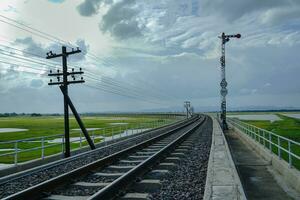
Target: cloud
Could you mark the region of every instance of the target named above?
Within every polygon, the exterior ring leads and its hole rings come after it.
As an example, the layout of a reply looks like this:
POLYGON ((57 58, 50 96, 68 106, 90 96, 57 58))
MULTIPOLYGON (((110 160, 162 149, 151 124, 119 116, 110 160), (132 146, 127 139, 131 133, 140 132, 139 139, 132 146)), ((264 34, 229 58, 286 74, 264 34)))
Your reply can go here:
MULTIPOLYGON (((107 12, 103 15, 99 25, 100 30, 105 33, 110 33, 110 35, 116 38, 121 40, 138 37, 138 36, 142 36, 142 32, 146 25, 141 25, 140 20, 139 22, 138 16, 140 12, 137 8, 137 4, 136 0, 124 0, 115 2, 111 0, 86 0, 76 7, 79 13, 79 14, 86 17, 90 17, 94 15, 98 14, 102 4, 108 6, 107 12)), ((155 25, 153 24, 147 24, 150 27, 155 25)))
POLYGON ((246 15, 254 12, 258 12, 263 10, 281 6, 288 4, 292 1, 298 1, 296 0, 287 1, 277 0, 263 0, 265 1, 257 0, 248 0, 238 1, 234 0, 218 1, 202 0, 200 4, 201 4, 201 12, 205 15, 212 15, 212 13, 214 13, 219 16, 228 20, 229 21, 234 21, 246 15))
POLYGON ((134 6, 136 2, 136 0, 125 0, 112 4, 107 12, 102 18, 102 20, 100 24, 100 29, 104 32, 108 32, 113 36, 119 39, 126 39, 141 36, 143 27, 139 26, 139 24, 137 20, 137 16, 140 12, 134 6))
POLYGON ((47 52, 47 50, 43 47, 41 43, 38 43, 33 40, 32 37, 27 37, 25 38, 17 38, 14 43, 17 45, 24 45, 25 47, 25 49, 23 49, 27 52, 31 52, 29 53, 35 54, 39 56, 45 56, 47 52))
POLYGON ((48 0, 49 2, 54 3, 62 3, 66 0, 48 0))
POLYGON ((40 79, 32 79, 30 83, 30 86, 33 88, 39 88, 43 86, 44 82, 40 79))
MULTIPOLYGON (((20 45, 25 47, 24 50, 24 51, 29 52, 32 54, 34 54, 40 57, 46 57, 46 53, 50 51, 51 51, 57 54, 60 53, 61 53, 61 45, 57 44, 58 43, 53 43, 47 46, 43 46, 42 44, 37 42, 32 39, 32 37, 28 37, 24 38, 17 38, 14 43, 14 44, 19 46, 20 45)), ((76 56, 72 56, 71 55, 70 60, 75 61, 79 61, 84 60, 89 49, 89 45, 86 44, 85 40, 81 39, 78 39, 75 43, 80 49, 82 51, 80 54, 76 54, 76 56)), ((24 53, 25 55, 27 54, 25 53, 24 53)), ((32 55, 27 55, 30 56, 32 55)))
POLYGON ((77 9, 80 14, 80 15, 85 16, 91 16, 97 14, 100 7, 100 4, 104 1, 102 0, 84 0, 84 2, 83 2, 77 6, 77 9))
POLYGON ((287 6, 285 7, 279 7, 271 9, 269 9, 260 16, 262 23, 267 24, 273 25, 280 24, 288 20, 296 19, 300 19, 300 6, 295 6, 293 7, 287 6))

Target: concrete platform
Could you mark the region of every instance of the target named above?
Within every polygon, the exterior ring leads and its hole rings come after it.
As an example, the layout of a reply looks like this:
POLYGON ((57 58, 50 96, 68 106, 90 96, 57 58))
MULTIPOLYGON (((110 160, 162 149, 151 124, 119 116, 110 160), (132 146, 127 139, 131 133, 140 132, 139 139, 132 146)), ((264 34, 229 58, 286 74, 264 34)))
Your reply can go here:
POLYGON ((276 179, 270 171, 272 167, 272 164, 270 160, 266 160, 252 149, 251 146, 246 143, 242 139, 236 132, 231 129, 226 135, 226 138, 230 147, 233 157, 235 163, 239 173, 245 192, 247 199, 252 200, 283 200, 300 199, 300 197, 290 192, 284 190, 280 184, 276 180, 276 179))
POLYGON ((213 121, 213 129, 212 142, 209 160, 207 174, 204 196, 203 200, 245 200, 246 198, 243 188, 236 169, 231 156, 229 148, 222 130, 218 123, 216 119, 212 117, 213 121))

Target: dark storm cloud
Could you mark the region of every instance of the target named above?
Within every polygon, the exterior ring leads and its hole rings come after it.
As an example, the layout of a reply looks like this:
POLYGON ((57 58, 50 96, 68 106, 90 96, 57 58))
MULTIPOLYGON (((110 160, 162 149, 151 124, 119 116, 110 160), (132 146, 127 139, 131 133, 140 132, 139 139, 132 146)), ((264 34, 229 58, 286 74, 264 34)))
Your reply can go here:
POLYGON ((113 4, 107 12, 103 17, 102 19, 102 23, 100 25, 100 29, 104 32, 108 32, 113 36, 119 39, 128 39, 134 37, 141 36, 142 34, 142 27, 140 27, 136 18, 139 13, 139 11, 135 8, 132 7, 136 4, 136 0, 123 0, 123 1, 113 4))
POLYGON ((114 3, 112 0, 86 0, 79 5, 78 5, 77 9, 79 13, 83 16, 92 16, 98 13, 99 10, 102 3, 110 6, 107 12, 103 17, 100 23, 100 28, 104 33, 108 32, 114 37, 120 39, 127 39, 143 35, 142 34, 142 27, 140 27, 138 22, 136 18, 139 13, 139 11, 135 8, 136 0, 125 0, 114 3))
MULTIPOLYGON (((54 43, 46 47, 45 47, 41 44, 36 42, 30 37, 26 37, 26 38, 19 39, 21 38, 16 39, 14 43, 17 45, 21 45, 25 46, 24 51, 29 52, 32 54, 34 54, 40 57, 46 57, 46 53, 50 51, 51 51, 56 54, 61 53, 61 45, 56 43, 54 43)), ((75 44, 75 45, 79 47, 82 52, 81 53, 71 57, 70 56, 71 60, 76 61, 84 60, 86 55, 89 48, 89 45, 86 44, 85 40, 81 39, 78 39, 75 44)), ((25 55, 27 54, 25 53, 24 53, 25 55)))
POLYGON ((100 8, 101 4, 101 3, 110 4, 114 1, 110 0, 84 0, 82 3, 77 6, 77 9, 80 14, 80 15, 88 17, 89 16, 91 16, 97 14, 100 8))
POLYGON ((101 3, 104 0, 85 0, 85 1, 78 5, 77 8, 77 9, 80 14, 80 15, 85 16, 91 16, 97 13, 101 3))

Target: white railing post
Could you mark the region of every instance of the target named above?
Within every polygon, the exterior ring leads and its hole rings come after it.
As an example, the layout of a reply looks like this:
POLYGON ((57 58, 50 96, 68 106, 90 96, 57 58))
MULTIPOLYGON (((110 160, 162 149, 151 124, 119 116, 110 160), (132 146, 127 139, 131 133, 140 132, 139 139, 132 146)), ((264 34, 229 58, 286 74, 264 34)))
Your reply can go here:
POLYGON ((266 148, 266 140, 265 131, 263 129, 263 139, 264 137, 263 142, 264 148, 266 148))
POLYGON ((93 143, 95 143, 95 132, 94 134, 95 131, 93 129, 92 133, 93 143))
POLYGON ((61 148, 62 152, 61 150, 62 154, 64 154, 64 136, 62 136, 61 145, 62 143, 62 150, 61 148))
POLYGON ((270 131, 269 133, 269 149, 272 154, 272 137, 270 131))
POLYGON ((294 144, 300 147, 300 143, 281 136, 275 133, 270 132, 270 131, 259 128, 253 125, 251 125, 235 119, 230 119, 228 120, 234 127, 239 129, 250 137, 258 142, 262 145, 265 147, 263 148, 269 149, 270 153, 273 154, 277 155, 281 160, 283 159, 287 161, 290 168, 294 167, 293 166, 293 161, 294 157, 299 160, 299 157, 296 152, 296 154, 292 152, 292 145, 294 144), (282 151, 283 151, 287 152, 288 156, 286 160, 286 158, 282 156, 282 151), (275 148, 273 153, 273 146, 276 146, 278 149, 277 153, 275 150, 277 150, 275 148), (284 145, 286 144, 285 142, 287 142, 287 149, 286 149, 284 145), (272 139, 274 139, 274 144, 272 140, 272 139))
POLYGON ((44 146, 45 148, 44 143, 44 137, 42 137, 41 145, 42 153, 41 158, 44 159, 44 146))
POLYGON ((113 132, 113 126, 111 129, 111 139, 113 142, 114 137, 113 132))
POLYGON ((82 148, 82 131, 80 131, 80 148, 82 148))
POLYGON ((277 144, 278 142, 278 156, 280 160, 281 158, 281 146, 280 137, 277 136, 278 140, 277 144))
POLYGON ((103 129, 103 134, 104 142, 104 146, 107 146, 106 136, 106 132, 104 127, 103 129))
POLYGON ((288 154, 289 160, 288 158, 289 164, 290 169, 292 166, 292 162, 291 149, 291 143, 289 139, 288 144, 288 154))
POLYGON ((14 157, 14 164, 17 165, 18 163, 18 141, 16 141, 14 146, 15 150, 14 157))

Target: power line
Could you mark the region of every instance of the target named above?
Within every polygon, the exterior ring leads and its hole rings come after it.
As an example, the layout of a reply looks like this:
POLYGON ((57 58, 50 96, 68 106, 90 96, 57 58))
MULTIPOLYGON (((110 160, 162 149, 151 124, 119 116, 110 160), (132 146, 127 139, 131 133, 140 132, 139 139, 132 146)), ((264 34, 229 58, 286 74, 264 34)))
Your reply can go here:
MULTIPOLYGON (((38 36, 51 41, 65 44, 72 44, 69 42, 67 42, 59 38, 44 32, 37 29, 33 28, 29 26, 7 17, 0 15, 2 17, 8 20, 17 24, 19 24, 17 25, 16 25, 6 21, 0 19, 1 22, 5 23, 20 29, 26 31, 30 33, 38 36), (25 29, 26 28, 19 27, 22 26, 27 28, 25 29), (27 30, 27 29, 29 29, 31 30, 27 30), (37 32, 39 33, 36 33, 37 32)), ((113 67, 115 68, 111 62, 104 59, 102 59, 95 55, 95 54, 84 51, 87 55, 95 60, 97 60, 101 62, 104 62, 104 64, 110 63, 112 66, 109 67, 113 67)), ((115 81, 118 85, 119 84, 125 84, 117 81, 115 81)), ((137 89, 137 87, 133 90, 139 90, 140 92, 141 88, 137 89)), ((143 88, 142 88, 143 91, 145 89, 143 88)))
MULTIPOLYGON (((142 98, 146 98, 148 99, 148 96, 143 96, 139 90, 124 86, 122 83, 114 81, 113 79, 107 77, 103 77, 103 79, 101 79, 95 78, 94 74, 90 73, 92 75, 88 75, 86 76, 94 80, 99 81, 99 83, 104 84, 104 87, 111 88, 109 89, 114 89, 118 90, 118 92, 128 93, 132 93, 131 94, 142 98)), ((16 56, 9 54, 5 54, 3 55, 8 56, 16 58, 21 60, 25 60, 27 62, 31 62, 33 63, 45 65, 51 67, 56 67, 43 62, 37 62, 33 60, 24 58, 22 57, 16 56)), ((154 96, 154 98, 158 98, 160 97, 154 96)), ((36 69, 34 70, 40 70, 38 69, 34 68, 36 69)), ((1 51, 0 54, 3 54, 1 51)), ((9 52, 7 53, 11 53, 13 52, 9 52)), ((146 100, 148 101, 150 100, 146 100)))
POLYGON ((162 104, 155 102, 149 101, 142 99, 141 99, 137 97, 124 94, 117 91, 111 90, 107 90, 106 88, 96 85, 96 86, 88 84, 86 84, 82 86, 88 87, 99 90, 109 93, 119 95, 117 96, 121 96, 134 99, 146 102, 153 104, 155 104, 162 105, 162 104))
MULTIPOLYGON (((40 74, 38 75, 44 75, 46 74, 42 74, 44 73, 48 73, 47 72, 46 70, 43 71, 43 70, 36 68, 28 66, 22 64, 9 62, 1 60, 0 59, 0 63, 11 65, 18 65, 23 68, 31 69, 32 70, 41 71, 39 72, 44 71, 43 72, 43 73, 38 73, 40 74)), ((15 70, 14 68, 10 68, 10 70, 15 70)), ((0 66, 2 67, 1 64, 0 66)))
POLYGON ((127 91, 121 88, 115 87, 108 84, 105 84, 101 83, 103 84, 96 83, 96 85, 102 88, 105 88, 113 91, 123 95, 129 96, 140 99, 141 100, 157 104, 161 104, 157 102, 149 99, 147 96, 145 96, 138 94, 130 92, 127 91))
MULTIPOLYGON (((12 57, 17 59, 24 60, 24 61, 33 63, 38 64, 44 65, 50 67, 54 68, 57 67, 44 62, 39 62, 31 59, 18 56, 9 54, 4 54, 6 53, 1 52, 1 50, 3 51, 1 48, 0 50, 0 54, 1 54, 5 56, 12 57)), ((13 52, 8 52, 11 53, 13 52)))

